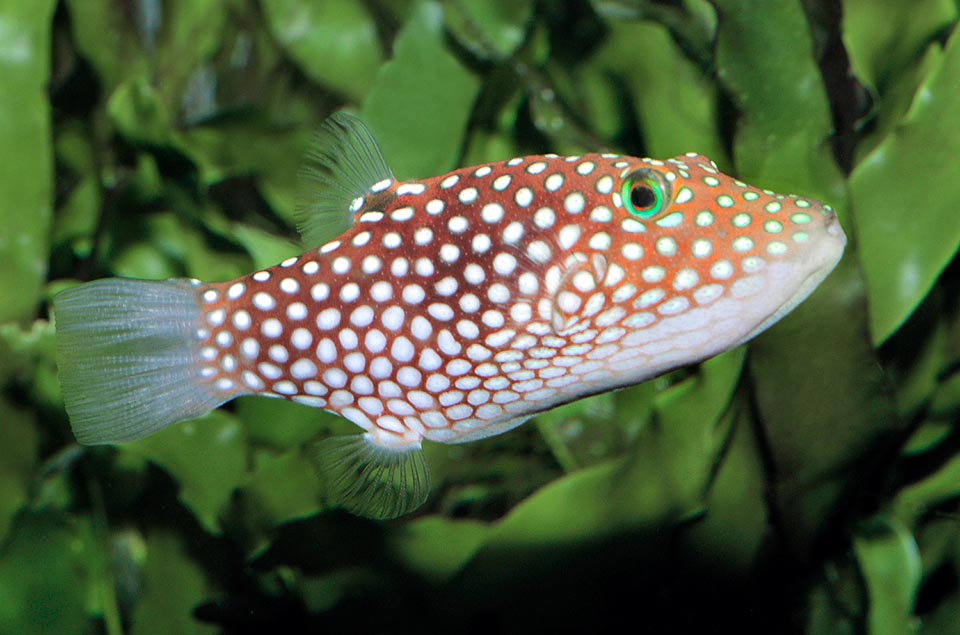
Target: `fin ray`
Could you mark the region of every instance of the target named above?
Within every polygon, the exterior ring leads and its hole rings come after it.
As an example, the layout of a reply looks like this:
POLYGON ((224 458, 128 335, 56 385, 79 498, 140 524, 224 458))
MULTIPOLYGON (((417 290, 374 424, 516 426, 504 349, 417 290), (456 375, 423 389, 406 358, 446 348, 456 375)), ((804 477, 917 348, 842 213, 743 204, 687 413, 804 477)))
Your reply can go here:
POLYGON ((317 247, 341 234, 352 225, 353 213, 350 208, 352 201, 365 195, 373 184, 386 179, 395 180, 373 135, 360 119, 344 111, 340 111, 329 117, 320 128, 300 170, 299 231, 307 247, 317 247))
POLYGON ((197 374, 199 362, 192 341, 200 316, 197 287, 188 280, 140 281, 114 278, 94 281, 62 292, 53 299, 57 336, 57 359, 62 395, 75 436, 83 444, 114 443, 142 438, 168 425, 204 414, 233 396, 215 393, 197 374))
POLYGON ((429 471, 419 444, 396 450, 378 445, 366 434, 327 438, 317 443, 315 463, 329 501, 355 514, 375 519, 391 519, 413 511, 425 502, 430 492, 429 471))

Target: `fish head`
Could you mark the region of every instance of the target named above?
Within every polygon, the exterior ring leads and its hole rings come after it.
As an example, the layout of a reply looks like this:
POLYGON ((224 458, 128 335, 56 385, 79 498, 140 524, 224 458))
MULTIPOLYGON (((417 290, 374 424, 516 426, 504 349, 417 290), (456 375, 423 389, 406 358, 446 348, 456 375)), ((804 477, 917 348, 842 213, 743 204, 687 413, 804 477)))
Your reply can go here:
MULTIPOLYGON (((611 156, 596 174, 595 191, 604 192, 613 215, 607 258, 625 271, 612 293, 614 301, 630 309, 623 323, 633 331, 621 341, 634 349, 653 375, 680 364, 704 359, 742 343, 769 327, 807 297, 839 262, 847 240, 832 208, 807 197, 780 194, 748 185, 720 172, 712 161, 702 155, 690 154, 664 160, 611 156)), ((562 327, 574 324, 554 319, 562 327)))

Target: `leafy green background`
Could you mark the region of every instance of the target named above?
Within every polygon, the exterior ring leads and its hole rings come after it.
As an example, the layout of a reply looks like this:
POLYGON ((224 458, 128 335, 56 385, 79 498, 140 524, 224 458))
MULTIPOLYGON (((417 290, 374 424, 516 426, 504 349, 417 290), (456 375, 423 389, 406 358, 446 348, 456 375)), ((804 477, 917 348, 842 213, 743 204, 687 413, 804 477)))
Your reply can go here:
POLYGON ((695 632, 729 625, 741 632, 852 633, 955 633, 960 619, 960 247, 960 9, 956 0, 672 0, 166 0, 1 0, 0 5, 0 606, 1 633, 241 633, 317 631, 529 632, 609 629, 622 620, 640 632, 695 632), (77 447, 58 396, 49 300, 69 283, 105 276, 231 278, 297 253, 293 224, 297 166, 311 134, 328 114, 344 106, 358 111, 376 133, 397 176, 422 178, 462 165, 534 152, 612 149, 659 158, 696 149, 749 183, 822 198, 837 207, 851 241, 842 264, 808 303, 750 345, 631 389, 570 404, 503 436, 463 446, 427 448, 436 486, 427 504, 413 516, 378 524, 322 507, 308 457, 315 438, 352 427, 322 412, 283 402, 243 398, 208 416, 123 447, 77 447))

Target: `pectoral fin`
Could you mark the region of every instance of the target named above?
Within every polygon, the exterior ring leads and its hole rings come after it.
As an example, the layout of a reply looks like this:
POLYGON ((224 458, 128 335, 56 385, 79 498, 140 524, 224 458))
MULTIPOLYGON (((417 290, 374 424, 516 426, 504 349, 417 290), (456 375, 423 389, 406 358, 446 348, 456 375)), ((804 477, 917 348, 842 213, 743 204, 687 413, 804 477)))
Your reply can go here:
POLYGON ((548 272, 547 290, 550 294, 550 322, 554 333, 562 337, 586 329, 589 325, 590 319, 604 308, 607 302, 607 297, 604 282, 609 270, 606 257, 601 254, 595 254, 590 257, 580 253, 575 253, 566 257, 559 270, 548 272))

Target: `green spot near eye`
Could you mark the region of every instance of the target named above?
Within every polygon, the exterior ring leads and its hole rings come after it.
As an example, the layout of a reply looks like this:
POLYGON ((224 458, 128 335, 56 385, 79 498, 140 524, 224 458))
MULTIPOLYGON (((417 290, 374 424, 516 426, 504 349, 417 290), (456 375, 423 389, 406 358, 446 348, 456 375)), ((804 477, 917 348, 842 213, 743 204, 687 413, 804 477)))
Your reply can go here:
POLYGON ((782 224, 778 221, 772 220, 768 221, 764 224, 764 228, 767 233, 775 234, 781 232, 783 228, 782 224))
POLYGON ((732 220, 732 223, 735 227, 742 228, 749 226, 751 222, 751 217, 745 213, 741 213, 734 216, 732 220))
POLYGON ((791 216, 791 221, 795 224, 801 225, 810 223, 812 219, 810 215, 806 213, 796 213, 791 216))
POLYGON ((800 208, 806 208, 810 207, 810 202, 806 200, 802 199, 798 199, 795 201, 795 205, 800 208))
POLYGON ((679 226, 683 220, 683 214, 679 212, 674 212, 662 218, 656 221, 655 221, 658 226, 668 228, 679 226))
POLYGON ((772 255, 782 255, 787 252, 787 246, 785 243, 778 241, 771 241, 766 247, 767 252, 772 255))
POLYGON ((776 201, 772 201, 765 205, 765 210, 770 213, 776 213, 782 210, 782 204, 776 201))
POLYGON ((754 201, 759 198, 759 194, 755 192, 751 191, 743 192, 743 199, 747 201, 754 201))
POLYGON ((720 207, 727 208, 731 207, 735 204, 733 198, 727 195, 721 195, 716 198, 717 203, 720 207))
POLYGON ((702 227, 707 227, 711 225, 714 221, 714 216, 711 212, 707 211, 700 211, 695 218, 695 222, 697 226, 702 227))

